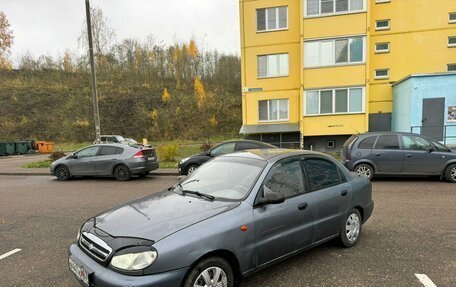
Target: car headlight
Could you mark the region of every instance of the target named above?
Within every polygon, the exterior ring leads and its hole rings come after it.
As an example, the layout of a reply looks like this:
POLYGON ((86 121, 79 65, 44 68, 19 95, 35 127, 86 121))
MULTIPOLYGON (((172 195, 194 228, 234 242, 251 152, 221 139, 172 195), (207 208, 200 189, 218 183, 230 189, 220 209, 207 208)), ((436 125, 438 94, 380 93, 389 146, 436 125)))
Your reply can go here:
POLYGON ((114 256, 111 261, 111 265, 116 268, 123 270, 130 271, 141 270, 153 264, 156 260, 158 255, 156 251, 145 251, 147 252, 135 253, 131 253, 114 256))
POLYGON ((191 158, 188 157, 183 159, 180 161, 180 164, 182 164, 189 160, 191 158))

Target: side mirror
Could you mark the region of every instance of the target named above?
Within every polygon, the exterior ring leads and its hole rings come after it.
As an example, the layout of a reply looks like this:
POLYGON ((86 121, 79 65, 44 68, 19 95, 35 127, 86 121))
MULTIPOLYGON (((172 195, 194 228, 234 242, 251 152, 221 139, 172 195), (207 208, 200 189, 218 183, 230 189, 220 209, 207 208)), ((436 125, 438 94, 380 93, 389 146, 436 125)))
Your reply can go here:
POLYGON ((430 147, 426 150, 430 153, 434 152, 437 150, 435 148, 431 146, 432 147, 430 147))
POLYGON ((269 190, 264 197, 260 198, 259 200, 259 204, 263 205, 270 204, 279 204, 284 202, 285 201, 285 197, 283 193, 270 191, 270 189, 265 186, 264 185, 264 190, 268 189, 269 190))
POLYGON ((72 154, 68 156, 68 159, 77 159, 77 154, 72 154))

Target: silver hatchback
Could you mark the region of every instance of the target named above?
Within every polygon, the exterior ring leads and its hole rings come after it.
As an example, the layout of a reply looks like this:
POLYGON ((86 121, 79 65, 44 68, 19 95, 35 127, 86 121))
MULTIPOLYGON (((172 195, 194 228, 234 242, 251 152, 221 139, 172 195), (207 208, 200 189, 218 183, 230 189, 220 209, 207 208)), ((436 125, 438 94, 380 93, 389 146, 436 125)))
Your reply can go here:
POLYGON ((58 180, 66 180, 76 176, 112 176, 121 181, 127 181, 134 175, 145 177, 152 171, 159 167, 159 162, 154 148, 145 148, 137 146, 131 146, 123 144, 100 144, 86 147, 77 151, 70 155, 62 158, 52 163, 50 170, 52 175, 56 176, 58 180))

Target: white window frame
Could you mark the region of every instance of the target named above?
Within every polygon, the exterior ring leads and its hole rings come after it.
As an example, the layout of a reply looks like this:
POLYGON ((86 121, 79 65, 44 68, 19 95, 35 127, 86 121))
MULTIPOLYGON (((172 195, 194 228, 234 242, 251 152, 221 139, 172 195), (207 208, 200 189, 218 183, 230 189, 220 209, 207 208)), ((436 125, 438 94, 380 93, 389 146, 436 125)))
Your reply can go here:
POLYGON ((304 111, 304 116, 317 116, 338 115, 342 115, 361 114, 365 113, 365 103, 366 99, 365 94, 365 86, 353 86, 351 87, 343 87, 323 89, 313 89, 304 91, 305 99, 303 102, 304 104, 303 113, 304 111), (362 89, 362 110, 358 112, 349 112, 350 102, 350 89, 362 89), (347 112, 336 112, 336 90, 347 90, 347 112), (307 92, 318 92, 318 113, 314 114, 307 114, 307 92), (321 92, 332 91, 332 113, 321 113, 321 92))
POLYGON ((375 30, 377 31, 390 30, 391 28, 391 19, 384 19, 380 20, 376 20, 375 23, 375 30), (388 22, 388 26, 386 27, 378 27, 378 23, 381 22, 383 22, 386 21, 388 22))
POLYGON ((389 53, 390 51, 390 42, 383 42, 379 43, 375 43, 375 53, 380 54, 385 53, 389 53), (378 45, 384 45, 387 44, 388 46, 388 48, 386 49, 380 50, 382 49, 378 49, 378 45))
POLYGON ((376 4, 389 3, 392 1, 390 0, 376 0, 375 2, 376 4))
POLYGON ((375 69, 374 73, 374 77, 376 80, 389 79, 390 77, 390 69, 388 68, 384 68, 382 69, 375 69), (378 72, 380 71, 387 71, 387 75, 383 76, 378 76, 377 73, 378 72))
POLYGON ((317 0, 319 1, 319 13, 314 15, 308 15, 307 12, 307 1, 309 0, 305 0, 303 5, 304 11, 304 18, 311 18, 340 15, 362 13, 367 11, 367 4, 366 0, 362 0, 363 2, 363 9, 357 10, 350 10, 352 0, 348 0, 348 11, 346 11, 336 12, 336 0, 334 0, 333 9, 334 12, 330 13, 322 13, 321 10, 321 0, 317 0))
POLYGON ((448 46, 449 48, 453 48, 456 47, 456 43, 450 43, 451 38, 452 39, 456 40, 456 36, 449 36, 448 39, 448 46))
POLYGON ((290 58, 289 53, 277 53, 279 54, 274 54, 258 55, 257 57, 257 78, 259 79, 278 78, 283 77, 287 77, 289 76, 290 66, 290 58), (277 64, 278 74, 273 76, 269 76, 269 69, 268 58, 274 56, 278 57, 277 58, 277 64), (280 74, 280 56, 283 55, 287 55, 288 61, 288 70, 286 74, 280 74), (261 57, 266 57, 267 61, 266 62, 266 76, 260 76, 258 73, 258 69, 259 61, 258 59, 261 57))
POLYGON ((289 111, 290 106, 289 101, 290 103, 289 98, 280 98, 276 99, 260 100, 258 102, 258 121, 261 122, 280 122, 289 121, 290 109, 289 111), (278 113, 278 119, 276 120, 271 120, 270 117, 270 102, 272 101, 277 101, 278 113), (268 119, 266 120, 260 120, 260 115, 259 110, 260 106, 260 102, 263 102, 261 101, 266 101, 267 103, 267 113, 268 119), (281 119, 280 116, 280 107, 279 105, 280 101, 284 101, 285 99, 287 102, 287 118, 281 119))
POLYGON ((456 12, 450 12, 448 18, 448 23, 452 24, 455 23, 456 23, 456 18, 455 19, 451 19, 451 16, 454 15, 456 17, 456 12))
POLYGON ((278 6, 276 7, 260 8, 256 9, 257 14, 256 15, 257 33, 264 33, 268 32, 279 31, 288 30, 289 24, 289 11, 288 6, 278 6), (268 29, 268 10, 273 9, 277 10, 276 11, 276 27, 279 27, 280 20, 279 17, 279 8, 286 8, 286 16, 287 24, 285 28, 282 28, 268 29), (258 30, 258 10, 265 10, 265 30, 258 30))
MULTIPOLYGON (((366 35, 353 35, 353 36, 337 38, 324 39, 307 41, 304 42, 304 55, 306 54, 306 47, 305 43, 318 42, 319 46, 319 53, 320 53, 320 47, 322 42, 332 42, 332 49, 333 55, 331 64, 325 65, 320 64, 321 61, 319 60, 319 64, 315 66, 308 66, 305 61, 306 57, 304 56, 304 64, 304 68, 309 68, 309 69, 313 68, 328 67, 340 66, 355 65, 361 65, 366 63, 366 35), (362 61, 351 62, 350 55, 350 49, 351 45, 350 40, 354 38, 363 38, 363 44, 362 61), (336 44, 335 43, 339 40, 348 40, 348 62, 341 63, 337 63, 335 57, 335 48, 336 44)), ((322 56, 319 54, 319 59, 322 56)))

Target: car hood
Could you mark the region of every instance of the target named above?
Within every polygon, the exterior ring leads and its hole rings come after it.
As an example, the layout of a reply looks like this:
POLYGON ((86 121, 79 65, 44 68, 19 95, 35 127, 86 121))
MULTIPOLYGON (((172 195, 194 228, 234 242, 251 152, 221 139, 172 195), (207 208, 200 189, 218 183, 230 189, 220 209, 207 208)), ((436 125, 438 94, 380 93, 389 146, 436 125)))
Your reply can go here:
POLYGON ((210 201, 189 195, 184 196, 171 191, 165 191, 117 207, 101 214, 95 217, 95 226, 115 237, 134 237, 158 241, 174 233, 191 225, 236 207, 241 203, 237 202, 215 201, 210 201))

